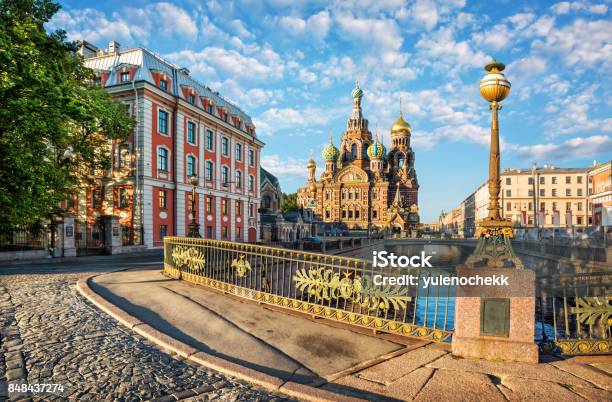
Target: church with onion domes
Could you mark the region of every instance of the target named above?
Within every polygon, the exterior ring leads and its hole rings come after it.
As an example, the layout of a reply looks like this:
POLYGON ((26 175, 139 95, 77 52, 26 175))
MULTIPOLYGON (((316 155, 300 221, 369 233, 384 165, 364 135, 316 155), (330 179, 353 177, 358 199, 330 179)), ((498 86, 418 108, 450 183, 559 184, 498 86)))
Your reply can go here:
POLYGON ((391 143, 388 151, 379 138, 374 138, 368 127, 368 120, 364 118, 362 111, 363 90, 356 84, 351 94, 353 99, 353 112, 347 123, 347 129, 343 134, 338 148, 334 145, 331 130, 329 144, 323 149, 322 154, 325 165, 322 173, 317 180, 315 161, 311 158, 307 165, 309 175, 307 184, 298 190, 298 203, 302 208, 310 210, 323 222, 325 233, 337 228, 353 230, 383 230, 406 236, 415 236, 419 222, 418 205, 418 181, 414 166, 415 156, 410 143, 412 127, 404 119, 401 110, 399 117, 391 127, 391 143))

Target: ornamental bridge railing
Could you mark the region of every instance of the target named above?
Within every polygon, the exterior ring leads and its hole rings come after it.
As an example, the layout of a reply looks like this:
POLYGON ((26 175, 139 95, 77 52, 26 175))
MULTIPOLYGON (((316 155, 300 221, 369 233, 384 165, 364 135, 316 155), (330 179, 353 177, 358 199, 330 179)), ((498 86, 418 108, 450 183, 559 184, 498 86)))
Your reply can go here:
POLYGON ((248 244, 214 240, 178 237, 164 237, 164 273, 168 276, 181 279, 206 286, 244 298, 301 312, 316 317, 321 317, 371 329, 376 332, 384 332, 439 341, 449 341, 452 335, 454 318, 454 288, 437 286, 431 295, 428 290, 405 286, 375 285, 374 275, 394 276, 411 273, 414 277, 455 275, 452 271, 415 268, 387 268, 373 267, 370 261, 331 255, 327 255, 248 244))
POLYGON ((546 276, 537 278, 537 289, 539 296, 536 306, 536 318, 537 322, 536 337, 540 345, 540 350, 544 353, 581 354, 612 354, 612 271, 580 274, 546 276))

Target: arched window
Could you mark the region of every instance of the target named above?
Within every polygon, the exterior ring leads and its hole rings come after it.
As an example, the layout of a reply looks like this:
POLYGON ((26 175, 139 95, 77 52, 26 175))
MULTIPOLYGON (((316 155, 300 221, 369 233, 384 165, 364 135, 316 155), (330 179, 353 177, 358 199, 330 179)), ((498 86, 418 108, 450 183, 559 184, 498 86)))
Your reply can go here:
POLYGON ((187 158, 186 171, 187 169, 187 177, 189 177, 193 176, 197 174, 196 163, 196 159, 194 156, 190 155, 187 158))
POLYGON ((264 208, 265 208, 269 209, 271 206, 271 199, 269 195, 265 195, 263 200, 264 208))
POLYGON ((399 157, 398 162, 398 166, 399 168, 403 168, 405 164, 405 158, 403 155, 399 157))
POLYGON ((353 160, 357 159, 357 144, 353 144, 351 147, 351 156, 353 160))
POLYGON ((362 159, 365 159, 367 157, 367 153, 368 145, 367 143, 364 143, 362 149, 362 159))
POLYGON ((222 169, 222 184, 223 186, 227 186, 229 181, 229 169, 227 166, 223 166, 222 169))

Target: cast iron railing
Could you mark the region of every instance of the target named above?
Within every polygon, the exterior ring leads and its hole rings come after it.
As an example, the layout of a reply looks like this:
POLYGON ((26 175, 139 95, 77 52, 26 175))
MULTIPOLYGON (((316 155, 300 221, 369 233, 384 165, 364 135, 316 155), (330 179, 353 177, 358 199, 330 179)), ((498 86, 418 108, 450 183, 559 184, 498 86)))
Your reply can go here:
POLYGON ((536 335, 542 352, 547 353, 579 354, 612 353, 612 272, 598 272, 594 273, 538 277, 537 285, 539 296, 536 306, 536 318, 537 322, 536 335))
POLYGON ((369 261, 345 257, 216 240, 175 237, 164 237, 164 271, 166 275, 207 286, 245 298, 302 312, 312 316, 336 320, 382 332, 425 338, 437 341, 447 341, 451 338, 454 319, 454 288, 437 286, 435 291, 423 290, 415 291, 416 287, 381 285, 374 284, 374 275, 395 276, 409 273, 417 277, 437 275, 448 276, 455 273, 443 270, 386 268, 374 267, 369 261))

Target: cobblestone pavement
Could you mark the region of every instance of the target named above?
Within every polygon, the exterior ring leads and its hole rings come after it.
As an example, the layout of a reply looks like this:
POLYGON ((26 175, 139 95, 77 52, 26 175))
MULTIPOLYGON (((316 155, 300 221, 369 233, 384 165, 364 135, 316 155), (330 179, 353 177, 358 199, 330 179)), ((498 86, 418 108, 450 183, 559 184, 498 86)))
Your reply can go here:
MULTIPOLYGON (((0 400, 5 400, 9 384, 60 384, 65 387, 62 395, 33 395, 33 400, 63 400, 67 398, 92 401, 109 400, 131 401, 156 399, 173 401, 178 399, 201 400, 281 400, 281 397, 243 382, 195 365, 165 353, 97 309, 76 292, 76 280, 85 273, 66 272, 54 274, 43 273, 21 274, 32 268, 22 267, 16 275, 0 275, 0 400)), ((10 393, 10 400, 28 400, 28 395, 10 393)))

